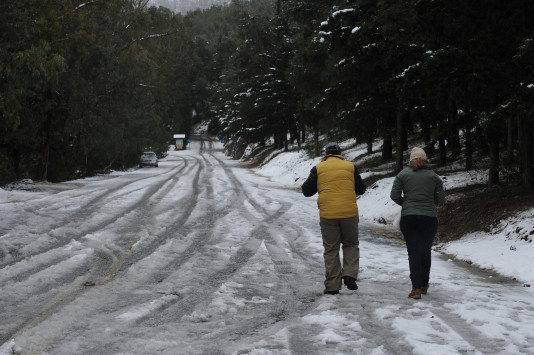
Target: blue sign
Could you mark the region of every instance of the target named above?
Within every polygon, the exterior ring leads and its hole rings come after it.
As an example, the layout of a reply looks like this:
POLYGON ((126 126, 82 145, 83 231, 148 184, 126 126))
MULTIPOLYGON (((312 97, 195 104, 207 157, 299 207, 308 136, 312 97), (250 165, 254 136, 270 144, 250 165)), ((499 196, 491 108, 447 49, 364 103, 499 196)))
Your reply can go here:
POLYGON ((221 143, 224 143, 222 144, 226 143, 226 140, 225 139, 221 139, 221 143))

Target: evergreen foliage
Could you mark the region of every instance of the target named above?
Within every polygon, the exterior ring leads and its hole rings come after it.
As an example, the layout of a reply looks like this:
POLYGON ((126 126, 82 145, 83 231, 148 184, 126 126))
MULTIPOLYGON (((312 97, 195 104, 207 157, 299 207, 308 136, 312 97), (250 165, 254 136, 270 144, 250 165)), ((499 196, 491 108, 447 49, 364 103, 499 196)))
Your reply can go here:
POLYGON ((191 125, 191 92, 193 53, 191 34, 183 20, 166 9, 147 8, 143 1, 112 0, 108 1, 24 1, 2 2, 0 8, 2 16, 0 42, 1 81, 0 86, 0 184, 19 178, 60 181, 111 169, 119 169, 135 165, 142 150, 151 149, 160 153, 167 149, 166 143, 178 129, 186 133, 191 125))
POLYGON ((230 4, 178 15, 164 8, 147 7, 144 0, 74 1, 32 1, 0 2, 0 73, 0 183, 26 177, 56 181, 107 170, 132 166, 144 148, 162 152, 173 133, 187 133, 195 122, 209 120, 209 131, 241 147, 249 143, 263 145, 272 140, 276 149, 287 149, 289 142, 307 145, 316 156, 320 153, 319 135, 343 134, 367 143, 369 154, 377 137, 383 139, 382 160, 396 160, 395 170, 401 169, 410 135, 431 154, 437 148, 439 166, 463 156, 467 170, 475 166, 475 150, 489 155, 489 185, 498 183, 504 171, 517 173, 523 185, 534 187, 534 11, 534 4, 531 0, 487 1, 402 0, 396 2, 381 0, 233 0, 230 4), (305 143, 308 132, 313 132, 314 141, 305 143))

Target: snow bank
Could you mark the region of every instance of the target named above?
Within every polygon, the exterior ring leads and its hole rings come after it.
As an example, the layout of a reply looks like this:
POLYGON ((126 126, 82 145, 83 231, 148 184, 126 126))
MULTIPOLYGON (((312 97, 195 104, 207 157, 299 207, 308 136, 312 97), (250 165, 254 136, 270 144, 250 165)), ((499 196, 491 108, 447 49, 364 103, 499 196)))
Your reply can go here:
MULTIPOLYGON (((534 283, 534 244, 534 208, 511 218, 504 220, 487 233, 479 232, 467 235, 459 240, 437 246, 436 249, 472 263, 483 268, 491 269, 500 274, 517 279, 528 285, 534 283)), ((379 180, 367 188, 367 192, 358 198, 360 220, 364 223, 374 224, 382 227, 387 226, 397 228, 400 220, 400 206, 396 205, 389 197, 394 177, 387 177, 379 180)), ((321 157, 309 158, 305 151, 283 153, 279 154, 259 168, 255 172, 281 184, 291 188, 299 189, 307 177, 311 168, 321 161, 321 157)), ((475 171, 451 173, 443 177, 445 190, 477 184, 484 183, 487 173, 484 169, 475 171)), ((362 144, 355 146, 355 140, 340 142, 346 160, 353 160, 366 153, 366 146, 362 144)), ((363 178, 375 173, 365 172, 365 157, 359 159, 363 178)))

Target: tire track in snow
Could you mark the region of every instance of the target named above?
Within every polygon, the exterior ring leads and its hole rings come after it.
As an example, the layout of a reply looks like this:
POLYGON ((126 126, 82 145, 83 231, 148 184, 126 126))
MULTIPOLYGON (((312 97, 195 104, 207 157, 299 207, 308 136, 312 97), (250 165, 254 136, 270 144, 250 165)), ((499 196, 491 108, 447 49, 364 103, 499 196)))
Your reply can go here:
MULTIPOLYGON (((74 228, 75 234, 71 234, 65 238, 59 237, 47 247, 41 248, 35 253, 21 253, 6 262, 4 256, 0 260, 0 270, 6 266, 10 266, 26 258, 45 253, 51 250, 65 246, 73 240, 78 240, 84 236, 101 230, 113 223, 119 218, 129 213, 129 209, 123 209, 118 213, 110 216, 104 220, 85 229, 74 228)), ((88 203, 80 207, 79 211, 70 216, 62 218, 59 222, 54 223, 50 228, 49 234, 60 228, 64 228, 68 225, 77 225, 88 219, 92 215, 98 213, 102 206, 102 199, 114 197, 114 193, 123 189, 127 186, 149 178, 153 178, 153 176, 130 180, 123 182, 121 181, 115 186, 89 200, 88 203)), ((159 175, 160 176, 169 175, 173 176, 173 180, 188 164, 184 158, 184 165, 169 170, 159 175)), ((165 179, 160 181, 156 188, 152 188, 149 192, 156 190, 169 181, 165 179)), ((136 204, 143 204, 147 196, 146 192, 136 204)), ((6 248, 2 246, 2 241, 0 239, 0 250, 6 248)), ((53 216, 53 210, 49 215, 53 216)), ((9 240, 4 240, 4 244, 9 240)))
MULTIPOLYGON (((77 235, 72 236, 53 245, 40 249, 37 253, 25 256, 25 259, 17 260, 2 266, 1 270, 7 267, 15 269, 14 265, 19 262, 28 258, 31 260, 38 260, 40 255, 45 262, 36 262, 34 266, 30 268, 26 267, 20 273, 15 270, 10 272, 10 277, 4 281, 17 280, 22 280, 42 270, 50 267, 68 258, 70 254, 60 253, 53 257, 44 258, 45 254, 55 253, 56 249, 64 248, 73 241, 77 241, 89 234, 103 230, 105 227, 114 223, 116 218, 131 212, 127 210, 122 210, 119 214, 111 217, 87 230, 77 231, 77 235)), ((163 181, 157 185, 153 186, 144 193, 136 204, 137 214, 142 216, 146 214, 147 209, 151 206, 150 199, 164 184, 168 183, 168 186, 159 193, 161 199, 177 184, 180 176, 173 173, 171 180, 163 181)), ((100 250, 99 255, 100 255, 98 265, 109 265, 113 256, 109 250, 100 250), (111 258, 106 255, 110 254, 111 258)), ((141 221, 138 217, 133 225, 138 225, 141 221)), ((178 173, 187 166, 187 164, 178 170, 178 173)), ((111 190, 116 191, 120 190, 120 186, 111 190)), ((121 184, 122 188, 130 183, 121 184)), ((109 196, 112 192, 105 194, 109 196)), ((88 213, 94 213, 93 210, 88 213)), ((101 266, 100 269, 106 268, 101 266)))
MULTIPOLYGON (((196 306, 205 301, 212 298, 214 292, 249 261, 251 257, 255 255, 263 240, 268 237, 269 223, 276 219, 285 212, 284 205, 278 211, 267 217, 263 223, 262 223, 251 232, 249 237, 243 242, 239 248, 230 258, 224 267, 215 271, 211 271, 206 275, 199 275, 199 279, 210 281, 207 283, 203 283, 202 288, 195 289, 192 293, 185 295, 180 295, 182 298, 168 308, 160 311, 157 315, 152 314, 142 320, 143 324, 148 325, 158 323, 175 321, 191 313, 195 310, 196 306)), ((164 269, 168 269, 167 274, 174 272, 188 261, 197 253, 203 254, 205 247, 205 242, 193 245, 164 269)))
MULTIPOLYGON (((127 186, 147 179, 151 179, 155 176, 144 176, 132 178, 126 181, 124 175, 119 177, 109 178, 105 180, 108 184, 113 181, 117 181, 117 184, 109 188, 86 201, 84 204, 80 204, 76 212, 72 215, 66 216, 49 227, 51 230, 60 227, 73 218, 77 218, 86 216, 88 211, 92 209, 94 211, 99 208, 102 199, 127 186)), ((24 223, 28 220, 32 220, 32 216, 40 216, 47 217, 55 212, 57 212, 68 202, 65 200, 61 200, 58 208, 54 209, 50 208, 50 202, 48 198, 44 198, 45 202, 40 200, 21 203, 19 204, 24 207, 20 210, 26 213, 26 216, 19 215, 16 220, 9 222, 5 221, 0 230, 0 235, 6 234, 16 226, 24 223), (47 213, 40 212, 42 208, 47 208, 47 213)), ((68 196, 70 200, 83 198, 88 192, 81 186, 80 192, 75 195, 68 196)), ((169 173, 181 167, 175 167, 163 172, 158 175, 164 175, 169 173)), ((95 192, 90 190, 90 193, 95 192)), ((57 195, 61 194, 60 191, 57 195)))
MULTIPOLYGON (((96 281, 96 285, 105 285, 112 281, 119 274, 123 274, 132 265, 144 258, 150 255, 169 238, 173 238, 171 234, 159 239, 154 243, 144 244, 142 248, 136 249, 136 251, 130 254, 129 252, 122 255, 105 274, 100 280, 96 281)), ((193 180, 192 193, 187 201, 183 204, 187 207, 182 215, 180 213, 180 218, 170 227, 171 231, 174 230, 173 226, 179 226, 185 223, 197 202, 197 197, 200 192, 199 182, 203 179, 199 179, 200 173, 203 169, 199 167, 193 180)), ((122 293, 128 293, 129 289, 123 289, 122 293)), ((110 347, 106 346, 107 350, 110 347)), ((189 253, 185 252, 187 256, 189 253)))
MULTIPOLYGON (((112 253, 97 249, 93 262, 85 264, 92 267, 78 266, 52 284, 44 284, 39 290, 29 289, 31 299, 23 295, 17 295, 23 299, 27 299, 27 302, 21 302, 16 305, 17 309, 9 308, 10 315, 16 315, 16 318, 4 315, 0 318, 10 319, 10 329, 5 329, 2 333, 2 340, 6 341, 18 333, 43 321, 50 315, 58 311, 61 307, 79 297, 84 290, 83 284, 93 278, 100 278, 111 271, 117 262, 117 258, 112 253), (54 293, 50 296, 49 291, 55 289, 54 293), (51 303, 50 299, 55 299, 51 303)), ((150 203, 150 197, 155 196, 157 202, 166 196, 178 182, 181 176, 174 173, 169 184, 166 180, 155 185, 151 185, 137 204, 136 209, 142 208, 141 215, 145 214, 145 218, 137 219, 136 224, 132 229, 136 229, 144 223, 148 217, 147 210, 155 207, 158 203, 150 203), (166 188, 160 188, 167 183, 166 188)), ((49 268, 53 267, 68 258, 68 256, 50 260, 31 269, 27 269, 21 274, 14 273, 7 281, 15 279, 19 282, 49 268)), ((38 255, 43 255, 55 248, 49 248, 38 255)), ((9 297, 3 289, 3 297, 9 297)), ((177 170, 179 173, 186 165, 177 170)), ((114 188, 115 192, 121 188, 114 188)), ((126 183, 121 186, 129 185, 126 183)))
MULTIPOLYGON (((166 232, 162 235, 158 235, 157 238, 153 238, 134 250, 128 250, 123 257, 124 260, 118 265, 113 270, 107 277, 109 280, 114 277, 118 273, 124 273, 132 265, 145 258, 155 252, 160 246, 164 245, 167 241, 175 236, 176 230, 181 230, 183 225, 185 224, 194 210, 198 202, 198 196, 200 192, 199 181, 203 167, 198 157, 196 160, 198 168, 193 179, 193 183, 191 192, 187 198, 180 202, 181 210, 176 212, 177 219, 166 227, 166 232), (125 263, 127 257, 129 263, 125 263)), ((133 243, 137 242, 135 239, 133 243)))
MULTIPOLYGON (((149 241, 145 241, 140 247, 133 250, 133 246, 140 240, 141 231, 145 230, 155 216, 154 211, 163 198, 169 194, 176 186, 182 176, 178 174, 173 176, 171 183, 156 196, 153 195, 150 190, 145 193, 146 197, 141 200, 147 202, 139 204, 135 208, 139 217, 135 219, 135 223, 127 226, 118 232, 121 237, 116 244, 120 247, 113 265, 106 270, 101 267, 99 272, 95 273, 95 278, 99 279, 97 283, 101 284, 106 283, 113 279, 119 272, 124 273, 129 267, 153 252, 161 245, 165 243, 166 237, 170 234, 162 235, 154 235, 149 241), (149 197, 154 197, 154 202, 148 203, 149 197)), ((202 166, 199 160, 195 158, 195 167, 198 167, 193 183, 192 192, 187 201, 196 204, 196 197, 199 192, 199 183, 198 179, 202 166)), ((182 222, 182 218, 187 219, 194 208, 185 202, 183 209, 185 210, 180 215, 179 221, 167 226, 167 230, 173 230, 173 226, 182 222)))
MULTIPOLYGON (((255 255, 260 245, 264 242, 275 267, 281 285, 276 293, 280 295, 276 298, 274 308, 270 313, 276 313, 276 318, 271 314, 261 319, 248 322, 230 331, 236 334, 257 333, 260 329, 264 330, 271 319, 277 319, 275 323, 282 319, 288 319, 300 316, 309 309, 314 307, 314 296, 310 296, 309 292, 301 292, 293 286, 299 276, 292 264, 293 262, 269 231, 273 222, 285 214, 291 204, 284 204, 275 213, 270 214, 258 203, 248 197, 240 182, 233 174, 220 160, 216 159, 226 172, 235 187, 234 189, 242 199, 246 199, 266 217, 259 227, 253 230, 248 238, 231 258, 225 267, 209 275, 201 275, 198 279, 210 280, 208 285, 204 284, 202 292, 189 294, 178 300, 169 304, 158 310, 157 320, 152 314, 142 317, 137 321, 145 324, 165 322, 165 313, 169 322, 193 312, 198 305, 205 302, 213 297, 213 293, 249 261, 251 257, 255 255)), ((168 265, 163 269, 172 271, 160 273, 156 278, 165 279, 165 275, 177 270, 195 256, 204 253, 206 239, 210 238, 210 230, 204 235, 200 236, 178 257, 174 263, 168 265)), ((249 220, 251 216, 246 213, 249 220)))
MULTIPOLYGON (((211 273, 206 276, 214 282, 209 287, 211 293, 200 290, 198 294, 193 295, 194 301, 197 305, 210 299, 215 291, 234 274, 249 262, 250 258, 255 255, 262 242, 267 241, 266 246, 275 261, 278 276, 283 282, 284 294, 291 293, 289 285, 294 283, 288 279, 293 273, 288 255, 284 258, 271 236, 269 230, 273 222, 285 214, 290 204, 280 206, 276 211, 270 213, 259 203, 250 198, 239 181, 228 168, 224 167, 225 174, 230 175, 229 179, 235 192, 231 201, 226 201, 230 205, 242 204, 247 200, 258 213, 264 217, 259 226, 250 233, 245 242, 231 258, 228 264, 222 269, 211 273)), ((184 205, 189 205, 183 214, 167 230, 167 234, 158 236, 158 241, 142 245, 133 252, 128 254, 118 268, 117 259, 113 259, 112 277, 103 279, 97 285, 104 286, 109 282, 126 271, 131 265, 152 254, 167 241, 174 237, 173 232, 177 228, 185 225, 184 231, 189 232, 197 227, 196 221, 189 221, 192 212, 198 205, 197 197, 201 191, 199 184, 203 184, 209 198, 213 198, 213 189, 209 182, 209 176, 214 166, 210 160, 203 156, 204 162, 208 168, 199 168, 194 180, 191 197, 185 201, 184 205)), ((213 238, 213 226, 230 211, 225 207, 218 206, 207 209, 208 223, 211 227, 201 232, 196 239, 185 252, 176 257, 174 262, 161 273, 156 273, 157 278, 168 276, 173 269, 179 268, 187 261, 199 255, 206 255, 207 250, 205 240, 213 238)), ((176 305, 183 306, 183 300, 177 297, 156 310, 161 313, 154 319, 152 314, 140 320, 141 324, 145 325, 153 321, 159 324, 165 320, 161 315, 169 315, 169 320, 175 319, 175 315, 169 313, 176 305)), ((77 293, 72 293, 71 297, 67 295, 47 308, 37 319, 39 323, 47 319, 48 312, 59 313, 64 306, 83 294, 83 289, 77 293)), ((284 309, 289 304, 286 295, 276 300, 276 308, 275 312, 284 317, 284 309)), ((125 236, 123 246, 127 246, 128 242, 133 243, 135 234, 133 230, 123 230, 125 236)), ((258 218, 246 209, 240 209, 241 213, 246 219, 253 220, 258 218)), ((54 338, 38 348, 43 349, 54 348, 54 338)), ((139 227, 143 226, 150 218, 147 213, 145 218, 140 221, 139 227)), ((257 329, 263 329, 265 325, 261 321, 253 326, 257 329)), ((97 274, 102 274, 103 269, 109 270, 109 264, 100 268, 97 274)), ((121 294, 128 294, 128 289, 121 290, 121 294)), ((83 330, 84 322, 78 326, 83 330)), ((99 349, 108 349, 111 347, 105 346, 99 349)), ((239 332, 245 332, 243 327, 239 332)), ((102 256, 110 258, 108 254, 102 256)), ((36 323, 30 321, 31 326, 36 323)), ((221 161, 217 159, 219 166, 221 161)))
MULTIPOLYGON (((240 268, 255 254, 263 239, 269 238, 268 233, 269 224, 284 214, 288 207, 286 205, 279 208, 279 210, 267 217, 260 226, 254 230, 239 250, 231 257, 229 262, 225 268, 205 277, 210 280, 217 280, 215 291, 221 283, 240 268)), ((206 254, 206 244, 207 240, 211 239, 213 233, 209 227, 206 231, 206 229, 193 239, 185 250, 175 257, 173 262, 168 264, 153 276, 154 279, 162 281, 172 273, 194 258, 198 259, 198 255, 206 254)), ((233 186, 236 202, 247 199, 244 189, 239 181, 224 164, 220 159, 215 159, 218 163, 217 169, 222 166, 233 186)), ((202 220, 204 225, 214 226, 216 221, 225 216, 230 211, 226 208, 218 209, 212 208, 204 214, 202 220)), ((139 256, 143 258, 153 253, 156 247, 163 245, 168 238, 160 238, 159 243, 150 247, 148 250, 145 246, 139 256)), ((190 215, 182 215, 180 219, 174 224, 178 227, 185 224, 190 215)), ((206 299, 204 295, 194 295, 193 298, 196 304, 206 299)), ((186 234, 191 231, 192 225, 182 227, 182 232, 186 234)), ((194 192, 192 196, 198 196, 198 188, 195 183, 193 187, 194 192)), ((149 322, 151 316, 148 316, 138 321, 149 322)), ((202 156, 208 166, 213 166, 206 157, 202 156)), ((208 195, 213 194, 213 189, 207 187, 208 195)), ((260 207, 260 204, 252 200, 251 205, 260 207)), ((192 205, 196 205, 196 201, 189 201, 185 204, 192 205)), ((130 257, 131 264, 136 263, 135 257, 130 257)), ((202 180, 207 181, 206 174, 202 174, 202 180)), ((246 214, 249 220, 254 218, 251 214, 246 214)), ((157 322, 161 322, 161 315, 158 315, 157 322)), ((262 208, 260 209, 263 214, 268 213, 262 208)), ((197 175, 194 180, 196 182, 200 181, 197 175)), ((229 205, 237 205, 235 201, 229 205)), ((191 304, 190 300, 185 302, 191 304)))

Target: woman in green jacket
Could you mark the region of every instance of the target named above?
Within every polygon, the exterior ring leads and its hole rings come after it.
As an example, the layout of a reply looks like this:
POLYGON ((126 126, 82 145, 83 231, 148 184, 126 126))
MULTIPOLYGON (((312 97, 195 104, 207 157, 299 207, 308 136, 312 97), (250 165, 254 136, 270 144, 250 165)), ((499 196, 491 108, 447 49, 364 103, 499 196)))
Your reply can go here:
POLYGON ((412 290, 407 297, 420 300, 422 294, 426 294, 429 287, 429 279, 431 264, 431 247, 437 231, 438 223, 436 207, 444 203, 445 198, 442 180, 427 164, 428 162, 425 151, 415 146, 410 153, 410 166, 402 170, 395 178, 390 195, 391 199, 402 207, 400 227, 405 239, 407 247, 410 271, 410 277, 412 284, 412 290))

